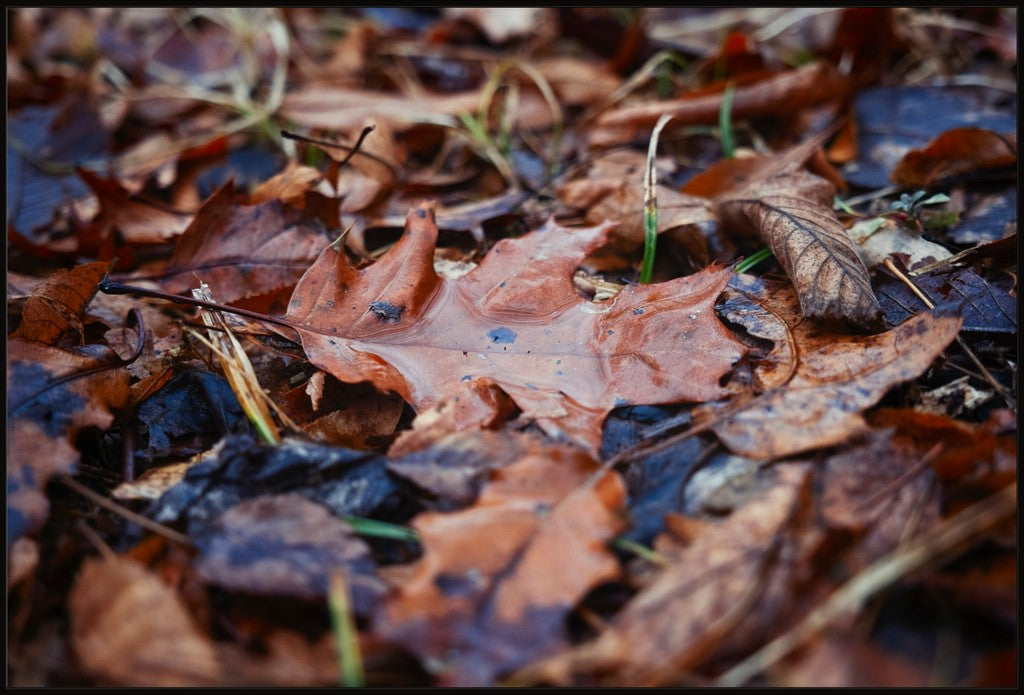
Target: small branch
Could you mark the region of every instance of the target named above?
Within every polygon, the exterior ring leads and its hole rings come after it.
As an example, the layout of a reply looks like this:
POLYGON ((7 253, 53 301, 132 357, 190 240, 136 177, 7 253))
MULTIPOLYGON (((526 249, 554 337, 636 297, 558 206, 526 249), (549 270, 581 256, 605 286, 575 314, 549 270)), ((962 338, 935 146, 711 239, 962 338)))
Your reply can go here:
POLYGON ((104 278, 99 284, 99 290, 106 294, 124 294, 162 299, 170 302, 216 310, 243 316, 255 320, 295 329, 294 324, 284 319, 274 317, 256 312, 193 298, 187 298, 182 296, 116 282, 104 278))

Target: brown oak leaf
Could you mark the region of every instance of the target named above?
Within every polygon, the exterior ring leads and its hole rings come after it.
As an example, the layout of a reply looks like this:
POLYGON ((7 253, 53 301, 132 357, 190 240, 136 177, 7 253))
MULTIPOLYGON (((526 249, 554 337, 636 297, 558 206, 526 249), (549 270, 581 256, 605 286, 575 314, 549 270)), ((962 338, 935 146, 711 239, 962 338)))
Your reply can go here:
POLYGON ((727 268, 712 266, 696 274, 662 283, 626 287, 612 300, 600 304, 581 297, 573 288, 572 275, 582 258, 605 242, 610 226, 568 230, 552 223, 526 236, 500 241, 474 270, 455 280, 440 278, 432 267, 438 232, 431 203, 410 211, 404 237, 372 266, 356 270, 335 244, 325 250, 295 288, 287 314, 312 363, 344 382, 372 381, 379 389, 396 391, 419 411, 434 406, 459 391, 462 382, 482 377, 493 381, 548 433, 598 450, 602 420, 611 409, 629 403, 663 403, 712 400, 726 394, 719 382, 745 350, 715 317, 712 306, 731 274, 727 268))

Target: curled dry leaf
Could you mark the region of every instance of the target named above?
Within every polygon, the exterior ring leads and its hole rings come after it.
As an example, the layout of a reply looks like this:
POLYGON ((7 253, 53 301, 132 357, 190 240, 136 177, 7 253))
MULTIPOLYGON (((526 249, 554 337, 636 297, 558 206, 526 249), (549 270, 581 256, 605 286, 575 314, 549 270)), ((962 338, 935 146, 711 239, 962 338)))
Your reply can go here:
POLYGON ((74 444, 77 435, 86 427, 109 428, 115 418, 111 411, 124 407, 129 395, 129 378, 113 351, 95 346, 66 350, 10 338, 7 345, 7 432, 8 436, 7 485, 7 529, 8 543, 42 525, 49 513, 49 504, 43 491, 48 480, 57 473, 74 474, 80 454, 74 444))
POLYGON ((444 686, 493 685, 497 677, 565 643, 565 617, 589 589, 618 575, 618 562, 605 544, 621 528, 625 489, 617 474, 609 472, 592 481, 599 465, 579 450, 566 447, 553 447, 504 467, 482 491, 474 507, 452 513, 424 512, 413 521, 425 550, 408 580, 390 596, 376 620, 376 632, 433 662, 444 686))
POLYGON ((70 270, 59 270, 33 289, 22 310, 21 322, 9 338, 53 346, 70 330, 74 328, 82 338, 81 315, 96 293, 99 282, 110 268, 110 263, 97 262, 74 267, 70 270))
POLYGON ((159 281, 168 292, 182 293, 195 285, 198 273, 220 301, 227 303, 294 285, 315 257, 331 240, 316 230, 316 225, 308 215, 276 200, 249 206, 229 182, 210 197, 197 212, 194 219, 178 240, 167 266, 155 276, 146 276, 159 281))
POLYGON ((816 448, 838 444, 868 427, 859 413, 877 402, 894 385, 912 379, 925 370, 956 336, 962 322, 961 317, 923 313, 886 332, 871 336, 859 336, 831 332, 808 322, 799 322, 795 310, 796 298, 788 285, 747 277, 741 291, 772 309, 776 316, 789 317, 788 326, 793 336, 799 361, 791 379, 767 391, 713 425, 714 434, 734 453, 764 460, 780 458, 816 448))
POLYGON ((853 247, 853 243, 831 208, 835 188, 828 182, 804 171, 791 170, 718 198, 718 212, 723 223, 744 231, 757 233, 771 249, 791 280, 799 296, 804 316, 847 322, 866 329, 878 329, 881 325, 881 310, 873 291, 867 271, 853 247))
POLYGON ((371 267, 357 271, 336 247, 327 248, 294 290, 287 317, 299 334, 310 362, 345 382, 371 381, 381 390, 394 390, 421 412, 458 393, 462 381, 485 377, 505 391, 525 414, 549 432, 598 451, 602 419, 612 408, 628 403, 659 403, 712 400, 725 394, 718 381, 745 351, 713 314, 712 305, 728 280, 729 269, 713 266, 696 274, 662 283, 625 287, 613 300, 600 304, 583 299, 573 288, 572 275, 582 258, 605 242, 609 226, 569 230, 553 224, 524 237, 501 240, 475 269, 455 280, 441 279, 432 268, 438 231, 431 205, 424 205, 410 212, 403 238, 371 267))
POLYGON ((926 187, 947 178, 986 169, 1015 166, 1017 161, 1015 138, 1002 136, 994 132, 980 128, 965 127, 948 130, 929 142, 925 147, 907 152, 891 172, 892 182, 905 187, 926 187))
MULTIPOLYGON (((791 116, 795 111, 825 103, 841 100, 846 92, 846 82, 833 65, 826 62, 816 62, 777 74, 758 82, 737 87, 733 95, 732 114, 734 119, 773 115, 791 116)), ((651 128, 663 114, 672 114, 674 126, 699 123, 717 123, 721 110, 723 91, 711 93, 698 93, 681 97, 671 101, 659 101, 631 106, 626 106, 607 112, 598 118, 594 129, 587 135, 591 146, 604 147, 629 142, 651 128)))
MULTIPOLYGON (((760 497, 732 513, 724 522, 705 528, 655 579, 631 599, 596 640, 527 667, 518 676, 527 681, 563 685, 575 682, 615 686, 666 685, 684 674, 710 652, 761 599, 765 578, 773 572, 781 540, 805 496, 811 467, 803 464, 779 467, 779 483, 760 497)), ((751 636, 744 625, 743 634, 751 636)))
POLYGON ((72 625, 72 644, 83 667, 102 682, 120 686, 153 687, 212 685, 219 682, 223 676, 216 650, 211 639, 197 628, 184 603, 174 590, 136 561, 120 558, 108 560, 87 559, 69 597, 68 610, 72 625))

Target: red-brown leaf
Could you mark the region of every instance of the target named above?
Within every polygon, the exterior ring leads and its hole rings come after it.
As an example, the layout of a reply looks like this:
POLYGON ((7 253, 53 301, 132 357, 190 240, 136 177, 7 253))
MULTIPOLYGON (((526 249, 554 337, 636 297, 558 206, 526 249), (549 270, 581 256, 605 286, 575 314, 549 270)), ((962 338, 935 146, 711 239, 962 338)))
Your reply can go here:
POLYGON ((908 187, 925 187, 943 179, 979 170, 1015 166, 1017 159, 1014 138, 1007 138, 988 130, 977 128, 954 128, 943 133, 930 142, 925 147, 907 152, 892 171, 891 178, 897 184, 908 187))
POLYGON ((553 224, 524 237, 500 241, 477 268, 457 280, 441 279, 432 268, 437 229, 431 206, 425 205, 410 212, 404 237, 371 267, 357 271, 333 245, 325 251, 296 287, 287 316, 299 333, 310 361, 344 382, 372 381, 379 389, 396 391, 418 410, 429 408, 456 393, 462 381, 486 376, 507 392, 521 409, 552 434, 565 436, 597 451, 601 424, 608 411, 624 403, 664 403, 715 399, 725 394, 718 381, 745 351, 714 316, 712 305, 730 277, 727 268, 711 267, 699 273, 663 283, 625 287, 612 302, 592 303, 576 294, 570 278, 581 259, 604 242, 609 228, 565 229, 553 224))
POLYGON ((598 464, 577 449, 558 447, 527 457, 500 470, 471 508, 449 514, 423 513, 412 522, 421 537, 425 552, 410 576, 387 602, 376 627, 379 633, 402 644, 441 668, 444 685, 491 685, 498 676, 565 643, 564 617, 589 589, 618 575, 618 564, 605 543, 622 527, 621 510, 625 501, 625 487, 617 474, 607 473, 588 483, 598 464))

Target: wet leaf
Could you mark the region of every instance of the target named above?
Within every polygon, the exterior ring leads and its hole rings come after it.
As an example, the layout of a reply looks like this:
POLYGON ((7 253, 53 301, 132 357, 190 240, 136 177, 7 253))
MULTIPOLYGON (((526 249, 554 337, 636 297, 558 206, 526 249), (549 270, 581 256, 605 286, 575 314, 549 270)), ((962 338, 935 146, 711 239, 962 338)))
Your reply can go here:
POLYGON ((49 514, 49 503, 44 493, 47 482, 55 474, 75 474, 80 456, 75 446, 76 436, 87 427, 106 429, 114 422, 114 412, 126 405, 129 394, 129 377, 112 351, 93 346, 66 350, 10 338, 7 344, 7 419, 8 447, 7 472, 7 531, 8 543, 40 527, 49 514))
POLYGON ((740 189, 718 199, 718 211, 723 223, 744 230, 757 232, 770 247, 791 280, 799 296, 801 309, 805 316, 847 322, 866 329, 875 329, 881 326, 881 310, 871 286, 867 271, 860 260, 844 228, 832 210, 833 186, 824 180, 802 171, 790 171, 740 189))
POLYGON ((163 270, 146 276, 158 280, 168 292, 182 293, 194 286, 196 274, 200 275, 220 301, 227 303, 294 285, 311 262, 330 240, 307 215, 276 200, 248 206, 230 183, 220 189, 203 204, 192 222, 179 238, 169 261, 163 270))
MULTIPOLYGON (((914 276, 913 283, 932 301, 936 308, 958 311, 963 317, 964 322, 961 330, 971 332, 986 332, 1008 334, 1017 332, 1016 309, 1018 300, 993 282, 987 281, 970 268, 961 268, 948 272, 932 272, 914 276)), ((925 304, 905 283, 880 270, 875 276, 877 292, 888 325, 898 325, 911 316, 926 309, 925 304)))
MULTIPOLYGON (((878 402, 893 385, 912 379, 925 370, 956 336, 962 322, 960 317, 923 313, 886 332, 871 336, 858 336, 832 332, 792 318, 787 322, 794 338, 798 360, 794 374, 786 383, 765 392, 713 426, 715 433, 732 452, 752 458, 773 459, 788 456, 815 448, 836 445, 867 427, 859 413, 878 402)), ((769 293, 765 281, 752 281, 743 288, 745 293, 776 309, 775 314, 793 316, 796 302, 791 290, 776 282, 769 293)))
POLYGON ((411 211, 406 232, 400 242, 371 267, 356 271, 334 247, 326 250, 295 289, 287 316, 299 333, 310 361, 344 382, 371 381, 381 390, 394 390, 420 411, 456 394, 462 381, 484 377, 499 385, 526 414, 551 433, 571 439, 596 451, 600 443, 600 424, 608 410, 625 403, 660 403, 715 398, 725 393, 717 381, 744 352, 709 310, 728 279, 728 271, 717 267, 663 283, 625 288, 605 305, 586 301, 574 291, 570 277, 582 258, 606 239, 608 227, 569 230, 553 225, 523 237, 500 241, 477 268, 455 281, 438 278, 431 259, 438 232, 430 206, 411 211))
POLYGON ((906 153, 892 171, 891 177, 894 182, 904 187, 925 187, 933 185, 942 180, 980 170, 1014 166, 1017 160, 1015 138, 1007 138, 991 131, 980 128, 954 128, 943 133, 923 147, 906 153))
POLYGON ((327 596, 330 572, 343 567, 349 579, 354 609, 358 614, 367 614, 384 590, 384 583, 375 575, 373 562, 367 544, 354 534, 350 525, 335 516, 324 507, 295 493, 263 496, 247 500, 233 507, 192 537, 201 554, 196 565, 197 572, 204 581, 232 590, 251 594, 319 599, 327 596))
POLYGON ((854 97, 854 109, 857 126, 858 154, 856 160, 843 166, 841 172, 848 183, 870 190, 883 188, 891 184, 890 174, 909 150, 923 147, 932 139, 951 129, 968 126, 1002 133, 1015 131, 1016 113, 1012 102, 1003 91, 983 86, 933 86, 927 87, 898 85, 875 87, 861 91, 854 97))
POLYGON ((72 642, 77 656, 87 670, 102 681, 113 685, 143 687, 191 686, 218 683, 222 676, 222 667, 211 639, 199 630, 183 602, 174 590, 140 564, 129 559, 115 558, 108 560, 87 560, 68 598, 68 610, 72 625, 72 642))
MULTIPOLYGON (((529 667, 526 672, 533 678, 560 686, 573 682, 604 685, 664 685, 688 671, 689 667, 718 645, 763 597, 761 591, 766 579, 776 568, 782 535, 804 501, 810 471, 806 463, 780 468, 778 484, 758 499, 741 507, 721 523, 706 529, 648 585, 629 601, 597 639, 529 667)), ((749 631, 738 631, 738 636, 749 635, 749 631)))
POLYGON ((407 581, 390 596, 374 624, 377 632, 402 644, 434 665, 443 684, 455 686, 490 685, 502 674, 565 643, 564 617, 589 589, 618 575, 618 565, 606 544, 623 524, 618 514, 624 502, 625 489, 615 473, 605 473, 590 481, 598 466, 578 450, 563 447, 528 456, 504 468, 484 487, 474 507, 447 514, 430 512, 419 515, 412 523, 421 536, 424 552, 407 581))
POLYGON ((77 266, 69 270, 59 270, 33 289, 32 294, 24 303, 20 324, 9 337, 55 347, 69 330, 77 331, 80 341, 83 337, 82 314, 96 293, 99 282, 110 268, 110 264, 98 262, 77 266))

